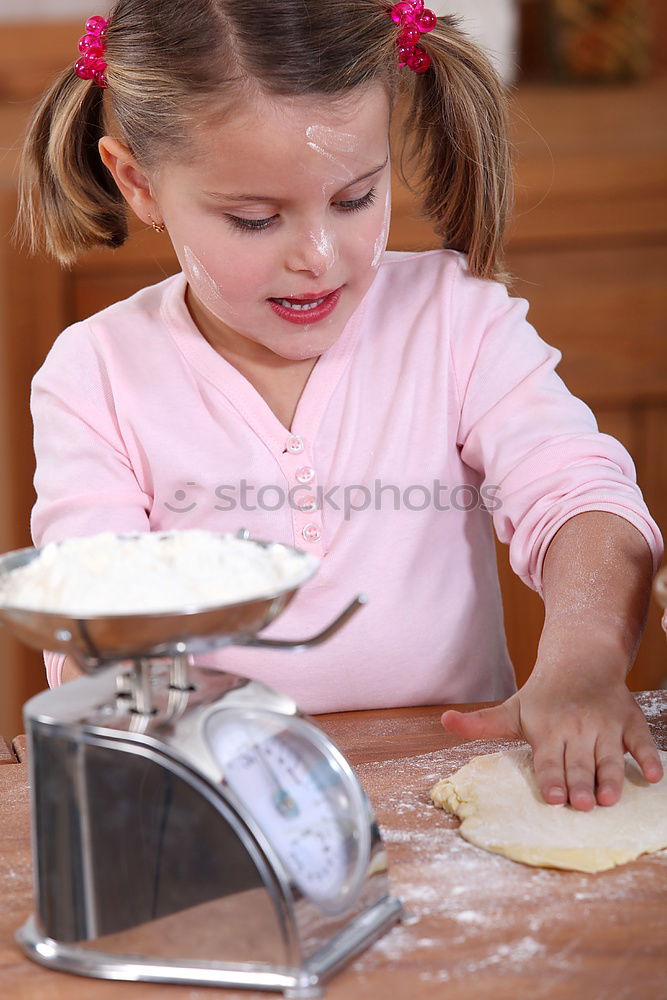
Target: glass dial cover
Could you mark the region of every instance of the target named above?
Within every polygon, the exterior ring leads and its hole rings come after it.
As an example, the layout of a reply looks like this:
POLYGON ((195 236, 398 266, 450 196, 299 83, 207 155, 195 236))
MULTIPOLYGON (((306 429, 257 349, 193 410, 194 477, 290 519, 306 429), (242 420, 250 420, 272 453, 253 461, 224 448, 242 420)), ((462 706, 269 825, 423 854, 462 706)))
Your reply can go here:
POLYGON ((370 856, 370 819, 365 795, 345 758, 318 727, 302 718, 261 709, 224 707, 209 715, 205 723, 205 740, 223 774, 223 781, 231 790, 271 844, 291 879, 303 895, 329 913, 342 912, 353 903, 365 879, 370 856))

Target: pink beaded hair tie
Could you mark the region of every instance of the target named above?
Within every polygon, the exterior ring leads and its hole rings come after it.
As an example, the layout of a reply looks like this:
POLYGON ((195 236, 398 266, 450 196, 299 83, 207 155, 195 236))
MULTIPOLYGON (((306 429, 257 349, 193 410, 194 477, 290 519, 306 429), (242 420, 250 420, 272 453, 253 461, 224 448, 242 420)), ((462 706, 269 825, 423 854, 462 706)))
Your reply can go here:
POLYGON ((423 73, 429 68, 431 61, 429 54, 417 43, 421 35, 431 31, 436 26, 437 17, 431 10, 425 9, 423 0, 403 0, 392 6, 389 13, 392 19, 401 29, 397 39, 399 67, 409 67, 414 73, 423 73))
POLYGON ((107 64, 105 58, 106 47, 105 36, 110 22, 103 17, 97 15, 88 19, 85 25, 85 34, 79 39, 78 48, 81 55, 74 66, 75 73, 83 80, 92 80, 102 88, 106 88, 108 84, 106 74, 107 64))

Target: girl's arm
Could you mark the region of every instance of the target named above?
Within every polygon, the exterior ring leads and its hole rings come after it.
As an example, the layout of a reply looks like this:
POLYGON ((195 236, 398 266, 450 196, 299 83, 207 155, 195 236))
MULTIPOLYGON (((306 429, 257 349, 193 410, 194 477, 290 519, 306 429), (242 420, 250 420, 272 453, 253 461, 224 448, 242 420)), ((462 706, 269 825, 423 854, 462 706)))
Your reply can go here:
POLYGON ((526 740, 532 745, 537 782, 545 801, 553 805, 568 801, 576 809, 587 810, 597 804, 612 805, 620 798, 623 780, 625 751, 632 753, 647 780, 654 783, 662 778, 662 766, 644 716, 626 686, 625 677, 633 663, 646 618, 653 572, 651 551, 641 533, 622 517, 607 512, 584 512, 566 521, 554 536, 544 560, 543 585, 545 620, 533 671, 521 690, 497 707, 469 713, 447 711, 441 719, 445 728, 468 739, 508 737, 526 740))

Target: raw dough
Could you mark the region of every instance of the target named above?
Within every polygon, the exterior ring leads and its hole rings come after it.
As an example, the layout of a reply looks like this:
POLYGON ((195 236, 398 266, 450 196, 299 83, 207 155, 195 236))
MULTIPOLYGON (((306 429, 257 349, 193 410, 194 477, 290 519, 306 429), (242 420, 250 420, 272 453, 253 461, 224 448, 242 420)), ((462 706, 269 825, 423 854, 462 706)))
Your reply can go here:
POLYGON ((632 860, 643 854, 667 848, 667 752, 659 750, 666 776, 656 785, 644 780, 636 762, 626 754, 625 779, 621 800, 612 807, 596 806, 586 813, 565 805, 548 805, 542 800, 537 786, 529 746, 474 758, 454 774, 438 782, 430 791, 434 804, 461 817, 460 833, 468 841, 484 849, 530 865, 593 872, 601 871, 632 860))

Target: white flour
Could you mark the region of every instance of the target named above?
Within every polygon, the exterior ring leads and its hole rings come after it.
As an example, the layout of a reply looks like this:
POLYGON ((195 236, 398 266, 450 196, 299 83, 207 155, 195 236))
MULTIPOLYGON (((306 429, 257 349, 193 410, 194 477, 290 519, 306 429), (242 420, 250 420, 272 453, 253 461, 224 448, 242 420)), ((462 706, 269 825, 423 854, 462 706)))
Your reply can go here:
POLYGON ((297 552, 279 544, 264 547, 251 540, 200 530, 116 535, 110 532, 46 545, 32 562, 7 574, 0 582, 0 602, 8 606, 76 615, 95 615, 146 612, 175 612, 202 606, 215 606, 274 594, 298 585, 311 575, 317 564, 315 557, 297 552))
POLYGON ((657 718, 667 713, 667 690, 657 690, 653 691, 640 692, 634 696, 642 709, 644 716, 649 720, 657 718))

